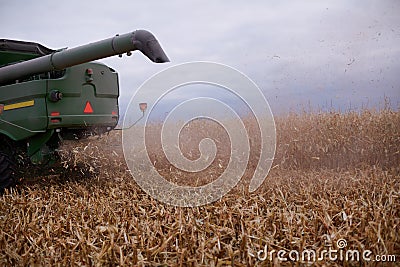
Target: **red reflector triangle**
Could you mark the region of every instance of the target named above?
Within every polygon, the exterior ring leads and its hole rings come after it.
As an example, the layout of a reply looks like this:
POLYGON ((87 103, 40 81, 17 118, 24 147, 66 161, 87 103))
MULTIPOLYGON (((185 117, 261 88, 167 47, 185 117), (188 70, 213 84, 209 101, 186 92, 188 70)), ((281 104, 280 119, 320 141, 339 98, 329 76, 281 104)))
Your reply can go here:
POLYGON ((88 102, 87 100, 86 105, 84 109, 84 113, 93 113, 93 109, 89 101, 88 102))

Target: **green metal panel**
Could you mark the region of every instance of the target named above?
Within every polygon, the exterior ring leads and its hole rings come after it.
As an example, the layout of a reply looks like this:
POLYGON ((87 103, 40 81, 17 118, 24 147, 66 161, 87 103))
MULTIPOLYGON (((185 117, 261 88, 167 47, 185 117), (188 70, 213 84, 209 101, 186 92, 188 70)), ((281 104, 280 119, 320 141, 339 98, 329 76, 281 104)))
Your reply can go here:
POLYGON ((10 110, 5 110, 0 116, 0 132, 15 140, 22 140, 32 136, 38 133, 44 132, 48 129, 63 128, 83 128, 93 126, 108 126, 114 128, 118 121, 118 99, 119 93, 117 73, 105 65, 98 63, 87 63, 72 67, 67 69, 65 76, 59 79, 39 80, 3 86, 0 92, 0 104, 9 105, 26 101, 34 101, 34 105, 26 107, 17 108, 10 110), (49 98, 49 94, 54 90, 61 92, 63 96, 61 100, 53 103, 49 98), (87 102, 89 101, 94 113, 83 113, 87 102), (88 81, 87 69, 91 69, 93 73, 88 81))
POLYGON ((52 103, 47 97, 48 127, 49 129, 58 128, 82 128, 92 126, 109 126, 114 128, 118 121, 118 99, 119 93, 117 73, 106 66, 98 63, 86 63, 69 68, 63 78, 55 80, 48 80, 48 86, 47 91, 48 95, 54 90, 61 92, 63 96, 61 100, 52 103), (84 110, 88 101, 93 109, 93 113, 85 113, 84 110), (93 73, 90 77, 86 74, 87 69, 91 69, 93 73))
POLYGON ((12 52, 4 51, 0 51, 0 66, 5 65, 16 62, 21 61, 23 61, 31 59, 38 57, 37 55, 24 53, 18 52, 12 52))
POLYGON ((33 105, 5 110, 0 114, 0 132, 8 136, 14 140, 21 140, 42 132, 46 131, 47 127, 46 91, 46 81, 31 81, 26 83, 8 85, 1 87, 0 94, 0 104, 4 104, 6 107, 14 104, 23 103, 27 101, 34 101, 33 105))

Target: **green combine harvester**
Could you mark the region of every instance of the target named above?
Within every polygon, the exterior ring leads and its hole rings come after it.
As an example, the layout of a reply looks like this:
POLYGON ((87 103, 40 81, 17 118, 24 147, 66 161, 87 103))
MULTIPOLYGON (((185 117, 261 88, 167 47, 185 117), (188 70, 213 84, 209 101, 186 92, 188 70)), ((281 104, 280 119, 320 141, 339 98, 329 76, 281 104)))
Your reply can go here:
POLYGON ((168 62, 169 60, 156 39, 150 32, 143 30, 139 30, 123 35, 117 35, 111 38, 70 49, 53 50, 36 43, 4 39, 0 39, 0 192, 16 183, 18 166, 23 162, 36 165, 49 165, 57 160, 56 152, 62 139, 79 139, 91 135, 101 134, 110 131, 117 125, 119 118, 118 98, 119 94, 118 76, 115 70, 103 64, 91 61, 125 53, 130 56, 132 51, 139 50, 152 61, 158 63, 168 62))

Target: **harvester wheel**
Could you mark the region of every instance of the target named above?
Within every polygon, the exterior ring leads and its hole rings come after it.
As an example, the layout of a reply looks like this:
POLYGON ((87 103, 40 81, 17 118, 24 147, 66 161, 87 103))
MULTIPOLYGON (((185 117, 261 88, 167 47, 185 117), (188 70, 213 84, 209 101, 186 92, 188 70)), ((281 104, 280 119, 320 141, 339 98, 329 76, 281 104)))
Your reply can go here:
POLYGON ((9 188, 15 185, 15 164, 10 157, 6 154, 2 152, 0 152, 0 193, 1 193, 5 190, 3 189, 9 188))

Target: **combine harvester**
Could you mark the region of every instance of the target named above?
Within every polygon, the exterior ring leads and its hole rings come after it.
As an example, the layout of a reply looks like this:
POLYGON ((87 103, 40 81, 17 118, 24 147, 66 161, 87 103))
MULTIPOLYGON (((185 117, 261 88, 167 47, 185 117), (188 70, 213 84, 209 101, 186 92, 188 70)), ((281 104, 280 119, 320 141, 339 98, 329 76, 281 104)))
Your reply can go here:
POLYGON ((62 139, 79 139, 89 135, 105 133, 113 129, 117 125, 119 117, 118 101, 119 93, 118 75, 115 70, 103 64, 91 61, 125 53, 130 56, 133 50, 139 50, 152 61, 156 63, 168 62, 169 60, 156 39, 150 32, 143 30, 139 30, 123 35, 117 35, 111 38, 70 49, 53 50, 36 43, 12 40, 0 39, 0 192, 16 183, 18 165, 27 160, 36 165, 50 165, 56 161, 57 157, 56 151, 62 139))

